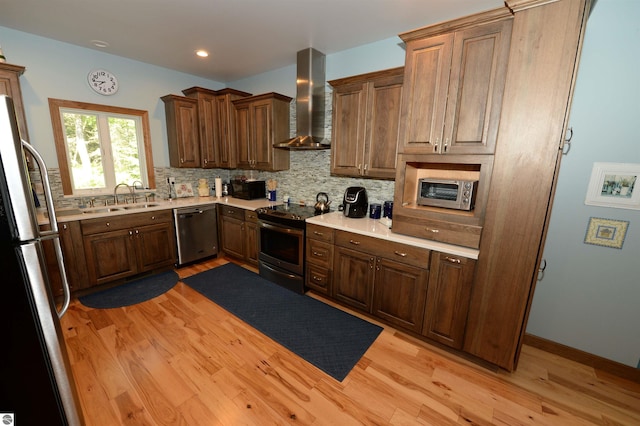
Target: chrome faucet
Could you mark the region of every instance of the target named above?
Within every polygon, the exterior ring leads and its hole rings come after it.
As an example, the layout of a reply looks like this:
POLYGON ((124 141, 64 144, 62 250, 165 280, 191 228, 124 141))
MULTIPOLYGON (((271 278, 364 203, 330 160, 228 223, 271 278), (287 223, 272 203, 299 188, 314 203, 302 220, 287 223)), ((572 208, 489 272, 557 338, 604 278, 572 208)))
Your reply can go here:
MULTIPOLYGON (((116 204, 117 206, 118 202, 117 191, 120 186, 126 186, 130 193, 131 194, 133 195, 133 188, 127 184, 125 183, 120 183, 116 185, 114 189, 114 204, 116 204)), ((126 204, 126 199, 125 202, 126 204)))

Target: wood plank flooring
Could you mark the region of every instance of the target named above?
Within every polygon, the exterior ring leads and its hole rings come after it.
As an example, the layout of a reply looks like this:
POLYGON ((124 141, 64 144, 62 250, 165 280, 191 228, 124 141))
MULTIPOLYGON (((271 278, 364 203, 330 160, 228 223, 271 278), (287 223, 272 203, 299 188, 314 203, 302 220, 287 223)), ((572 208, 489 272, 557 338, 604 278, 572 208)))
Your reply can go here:
MULTIPOLYGON (((605 374, 588 367, 525 345, 516 373, 493 372, 449 354, 387 326, 378 338, 343 382, 338 382, 242 322, 181 282, 171 290, 152 300, 131 307, 103 310, 87 308, 75 300, 62 320, 62 324, 74 374, 87 424, 97 426, 120 425, 269 425, 292 424, 318 425, 640 425, 640 384, 605 374)), ((221 258, 179 269, 180 278, 226 263, 227 259, 221 258)))

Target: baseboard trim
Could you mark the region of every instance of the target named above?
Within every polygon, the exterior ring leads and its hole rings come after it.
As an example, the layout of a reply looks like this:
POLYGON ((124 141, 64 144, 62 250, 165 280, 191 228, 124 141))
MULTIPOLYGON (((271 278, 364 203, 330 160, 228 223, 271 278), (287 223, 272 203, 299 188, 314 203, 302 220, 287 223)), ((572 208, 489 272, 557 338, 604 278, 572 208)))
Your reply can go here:
POLYGON ((526 333, 522 343, 568 359, 587 365, 597 370, 625 379, 640 383, 640 369, 634 368, 621 363, 604 358, 558 343, 533 335, 526 333))

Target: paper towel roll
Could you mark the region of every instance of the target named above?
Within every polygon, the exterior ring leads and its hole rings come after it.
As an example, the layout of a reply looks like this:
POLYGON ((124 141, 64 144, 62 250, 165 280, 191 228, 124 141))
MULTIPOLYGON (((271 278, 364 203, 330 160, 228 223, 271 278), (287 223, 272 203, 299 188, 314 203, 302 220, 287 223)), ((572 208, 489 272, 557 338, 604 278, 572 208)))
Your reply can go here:
POLYGON ((217 177, 219 178, 215 178, 215 191, 216 197, 220 198, 222 195, 222 182, 221 178, 217 177))

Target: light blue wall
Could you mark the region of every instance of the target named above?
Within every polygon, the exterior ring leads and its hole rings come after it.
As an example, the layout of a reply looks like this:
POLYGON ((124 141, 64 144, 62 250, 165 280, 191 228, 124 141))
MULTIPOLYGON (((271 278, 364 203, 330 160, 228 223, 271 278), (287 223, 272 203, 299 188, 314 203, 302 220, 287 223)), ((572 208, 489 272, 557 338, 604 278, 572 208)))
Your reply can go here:
POLYGON ((47 98, 54 98, 118 106, 149 111, 154 167, 169 166, 168 150, 163 102, 159 98, 169 93, 180 94, 182 89, 195 86, 219 89, 225 87, 221 83, 119 57, 6 28, 0 26, 0 43, 8 63, 26 66, 26 71, 20 79, 30 140, 43 157, 48 167, 57 167, 57 162, 47 98), (87 75, 93 68, 104 68, 117 75, 120 85, 119 92, 112 96, 102 96, 93 92, 88 86, 87 75))
POLYGON ((527 330, 529 333, 635 367, 640 357, 640 211, 588 206, 584 202, 593 162, 640 163, 640 7, 638 0, 600 0, 592 12, 587 27, 570 119, 575 134, 570 152, 562 161, 544 255, 547 265, 543 280, 537 285, 527 330), (625 242, 621 250, 583 244, 589 217, 630 220, 625 242))
MULTIPOLYGON (((571 153, 563 159, 545 252, 548 265, 544 279, 538 283, 528 327, 530 333, 635 367, 640 356, 640 245, 640 213, 636 211, 585 206, 584 199, 593 161, 640 163, 640 94, 638 79, 640 72, 640 56, 637 49, 640 44, 640 3, 636 0, 599 0, 589 20, 573 104, 570 123, 575 132, 571 153), (582 243, 590 216, 629 220, 631 224, 622 250, 586 245, 582 243)), ((57 165, 47 101, 51 97, 149 110, 155 165, 160 168, 169 166, 163 106, 159 98, 168 93, 180 94, 182 89, 196 85, 216 89, 223 87, 220 83, 0 27, 0 43, 9 62, 26 66, 28 70, 21 79, 31 140, 42 153, 49 164, 57 165), (86 83, 86 74, 94 67, 103 67, 117 73, 121 82, 120 92, 111 98, 92 94, 86 83)), ((395 37, 327 56, 327 80, 404 65, 404 52, 400 39, 395 37)), ((295 97, 295 65, 229 84, 234 88, 258 94, 273 91, 295 97)), ((319 183, 329 179, 327 152, 319 152, 326 167, 315 177, 319 183)), ((314 181, 309 194, 324 188, 314 181)), ((292 155, 292 163, 298 162, 298 153, 292 155)))

